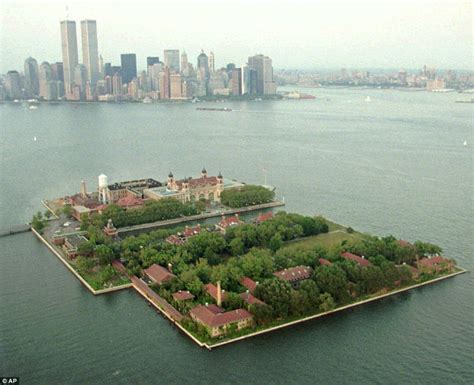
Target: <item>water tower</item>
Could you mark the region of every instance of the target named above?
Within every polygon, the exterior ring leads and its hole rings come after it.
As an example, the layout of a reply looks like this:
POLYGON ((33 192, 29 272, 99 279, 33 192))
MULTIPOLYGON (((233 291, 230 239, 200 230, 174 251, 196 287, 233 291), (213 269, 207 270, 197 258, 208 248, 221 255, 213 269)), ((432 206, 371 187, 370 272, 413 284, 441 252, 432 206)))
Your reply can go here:
POLYGON ((103 204, 107 204, 107 192, 108 180, 106 175, 102 174, 98 176, 98 183, 99 201, 103 204))

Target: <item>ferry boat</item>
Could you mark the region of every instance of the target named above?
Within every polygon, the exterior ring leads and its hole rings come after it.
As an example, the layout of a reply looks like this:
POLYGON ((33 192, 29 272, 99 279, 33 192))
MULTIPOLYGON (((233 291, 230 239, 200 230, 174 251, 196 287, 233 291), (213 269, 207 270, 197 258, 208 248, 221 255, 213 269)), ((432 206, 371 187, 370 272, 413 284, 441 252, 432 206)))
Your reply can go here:
POLYGON ((224 111, 229 112, 227 111, 232 111, 232 109, 225 107, 226 108, 221 108, 203 107, 197 107, 196 110, 203 111, 224 111))
POLYGON ((39 108, 35 105, 30 105, 28 108, 31 110, 35 110, 39 108))

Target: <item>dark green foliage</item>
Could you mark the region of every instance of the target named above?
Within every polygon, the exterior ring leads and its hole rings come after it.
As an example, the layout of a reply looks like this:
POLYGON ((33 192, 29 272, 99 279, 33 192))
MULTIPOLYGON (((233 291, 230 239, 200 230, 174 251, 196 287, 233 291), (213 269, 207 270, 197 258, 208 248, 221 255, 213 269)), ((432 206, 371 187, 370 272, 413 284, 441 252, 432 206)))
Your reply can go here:
POLYGON ((227 189, 222 192, 221 197, 221 203, 232 208, 236 208, 260 204, 271 202, 274 198, 274 192, 269 190, 265 187, 252 185, 247 185, 237 188, 227 189))
POLYGON ((316 269, 315 274, 315 279, 321 291, 329 293, 335 300, 337 302, 342 304, 347 302, 349 299, 348 290, 347 286, 348 282, 346 274, 343 269, 342 269, 336 265, 330 266, 321 266, 316 269))
POLYGON ((94 249, 94 245, 92 242, 88 241, 81 243, 78 247, 78 254, 85 256, 90 255, 93 253, 94 249))
POLYGON ((269 249, 275 252, 282 247, 283 243, 283 241, 281 235, 278 233, 276 233, 270 240, 268 245, 269 249))
POLYGON ((104 209, 103 214, 99 214, 92 216, 91 221, 103 227, 110 217, 116 227, 120 227, 129 226, 165 220, 186 216, 196 215, 201 212, 197 204, 191 203, 184 204, 173 198, 166 198, 158 201, 148 201, 142 207, 131 210, 125 210, 113 204, 104 209))
POLYGON ((264 302, 273 308, 273 316, 279 318, 289 316, 290 309, 292 288, 288 282, 280 279, 273 278, 271 279, 267 279, 257 286, 255 294, 257 298, 260 298, 264 302))
POLYGON ((414 244, 415 249, 417 254, 421 256, 425 256, 429 255, 440 254, 442 253, 442 248, 436 245, 426 242, 416 241, 414 244))
POLYGON ((263 325, 269 323, 273 318, 273 310, 271 306, 264 304, 254 304, 249 306, 249 311, 253 314, 255 322, 259 325, 263 325))
POLYGON ((111 263, 114 256, 113 251, 111 247, 107 245, 97 245, 94 251, 95 255, 99 260, 100 264, 105 265, 107 265, 111 263))
POLYGON ((335 302, 332 296, 328 293, 325 293, 321 294, 319 299, 320 303, 319 309, 323 312, 326 312, 334 309, 336 306, 335 302))
POLYGON ((41 234, 45 226, 45 221, 41 212, 39 210, 33 217, 31 222, 31 226, 37 231, 41 234))

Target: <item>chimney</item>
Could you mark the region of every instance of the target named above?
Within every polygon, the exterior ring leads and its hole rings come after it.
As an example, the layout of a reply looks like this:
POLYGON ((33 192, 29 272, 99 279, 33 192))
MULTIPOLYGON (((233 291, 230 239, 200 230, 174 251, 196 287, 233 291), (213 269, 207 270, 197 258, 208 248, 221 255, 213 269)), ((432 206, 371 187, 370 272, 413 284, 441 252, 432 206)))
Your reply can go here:
POLYGON ((170 273, 174 272, 172 270, 172 264, 170 263, 168 263, 168 269, 170 273))
POLYGON ((221 282, 219 281, 217 281, 217 305, 220 307, 222 305, 222 301, 221 296, 222 296, 221 287, 221 282))

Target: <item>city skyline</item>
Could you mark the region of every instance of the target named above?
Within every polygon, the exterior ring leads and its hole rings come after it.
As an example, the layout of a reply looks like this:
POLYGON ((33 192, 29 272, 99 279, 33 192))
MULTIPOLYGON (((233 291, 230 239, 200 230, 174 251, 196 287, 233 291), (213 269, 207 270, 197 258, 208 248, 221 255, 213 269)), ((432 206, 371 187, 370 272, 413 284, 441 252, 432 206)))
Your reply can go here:
MULTIPOLYGON (((93 19, 98 21, 99 53, 110 62, 118 63, 123 52, 136 52, 138 69, 146 68, 145 61, 147 56, 160 56, 165 49, 185 49, 189 57, 196 57, 201 50, 217 52, 215 63, 216 69, 230 62, 242 65, 238 60, 263 51, 275 61, 278 69, 289 68, 418 68, 424 64, 437 68, 470 69, 472 65, 470 3, 465 1, 427 3, 423 1, 405 2, 386 2, 383 7, 375 2, 363 2, 357 7, 345 2, 336 2, 339 7, 327 4, 310 4, 304 1, 297 1, 294 6, 287 2, 280 2, 271 6, 262 1, 249 8, 250 3, 244 0, 241 7, 231 9, 236 20, 231 21, 215 2, 209 1, 201 8, 185 1, 175 5, 168 5, 170 18, 158 14, 152 22, 146 13, 139 19, 132 16, 145 5, 140 1, 126 12, 127 18, 120 17, 120 9, 110 13, 110 3, 106 2, 98 4, 69 1, 69 20, 93 19), (181 7, 185 11, 176 13, 172 9, 181 7), (212 6, 212 15, 203 11, 212 6), (419 11, 422 17, 415 16, 419 11)), ((24 58, 31 56, 38 60, 63 61, 57 44, 60 37, 56 26, 58 21, 66 19, 66 2, 46 2, 44 14, 36 15, 29 1, 13 2, 7 0, 2 3, 1 51, 0 72, 23 67, 24 58)))

